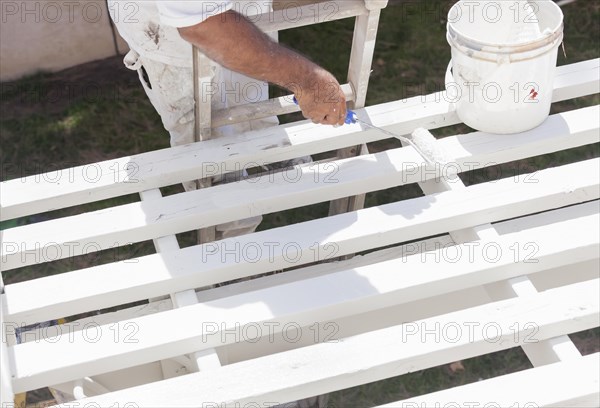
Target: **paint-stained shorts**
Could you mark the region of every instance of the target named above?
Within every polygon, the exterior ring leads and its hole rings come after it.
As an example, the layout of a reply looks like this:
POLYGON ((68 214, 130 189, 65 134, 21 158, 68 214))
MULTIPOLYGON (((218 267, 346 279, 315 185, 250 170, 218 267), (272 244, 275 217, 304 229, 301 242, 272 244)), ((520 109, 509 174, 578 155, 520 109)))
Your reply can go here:
MULTIPOLYGON (((125 56, 124 63, 128 68, 137 71, 141 82, 150 101, 161 117, 163 125, 170 135, 170 142, 172 146, 194 143, 194 104, 192 69, 168 64, 141 57, 136 51, 131 51, 125 56)), ((212 109, 216 110, 266 99, 268 98, 268 85, 259 83, 255 80, 213 65, 214 78, 211 94, 200 96, 211 98, 212 109)), ((221 239, 253 232, 262 220, 261 215, 216 226, 217 238, 221 239)), ((230 125, 214 129, 213 133, 216 137, 267 128, 278 124, 277 117, 272 117, 230 125)), ((215 184, 237 180, 246 175, 244 170, 244 174, 231 173, 212 179, 215 184)), ((196 186, 194 181, 183 182, 186 191, 194 190, 196 186)))

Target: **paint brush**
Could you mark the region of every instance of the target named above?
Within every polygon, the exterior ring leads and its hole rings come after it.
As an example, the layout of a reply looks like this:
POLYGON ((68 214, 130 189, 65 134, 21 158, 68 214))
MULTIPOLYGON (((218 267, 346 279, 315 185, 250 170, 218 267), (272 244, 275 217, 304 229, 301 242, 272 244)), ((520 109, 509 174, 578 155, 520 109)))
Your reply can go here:
MULTIPOLYGON (((347 124, 360 124, 366 127, 374 129, 387 135, 398 139, 403 142, 408 144, 416 150, 428 164, 438 164, 442 165, 446 164, 448 160, 441 149, 438 148, 435 137, 427 130, 423 128, 418 128, 412 133, 410 137, 399 135, 376 126, 368 122, 359 119, 356 113, 351 110, 347 110, 345 122, 347 124)), ((298 104, 297 100, 294 96, 294 103, 298 104)))

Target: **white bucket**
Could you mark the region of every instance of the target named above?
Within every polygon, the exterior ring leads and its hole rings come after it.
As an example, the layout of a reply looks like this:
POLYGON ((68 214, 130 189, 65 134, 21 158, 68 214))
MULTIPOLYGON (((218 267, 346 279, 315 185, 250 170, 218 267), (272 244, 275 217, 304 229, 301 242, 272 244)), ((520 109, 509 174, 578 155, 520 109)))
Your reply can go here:
POLYGON ((480 131, 505 134, 522 132, 540 125, 549 115, 555 74, 558 48, 563 38, 563 15, 561 10, 552 0, 524 1, 509 0, 491 1, 465 1, 461 0, 451 8, 448 16, 447 39, 451 47, 452 59, 446 75, 447 100, 455 104, 458 116, 468 126, 480 131))

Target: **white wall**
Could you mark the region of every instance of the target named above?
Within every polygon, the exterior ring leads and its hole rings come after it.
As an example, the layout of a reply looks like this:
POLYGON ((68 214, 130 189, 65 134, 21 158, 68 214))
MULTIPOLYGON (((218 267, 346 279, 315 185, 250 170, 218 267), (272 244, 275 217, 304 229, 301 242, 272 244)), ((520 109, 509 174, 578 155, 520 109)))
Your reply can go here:
POLYGON ((11 80, 40 71, 56 71, 91 61, 126 53, 128 48, 124 41, 116 34, 116 48, 107 7, 105 0, 56 0, 32 0, 20 1, 0 0, 0 81, 11 80))
MULTIPOLYGON (((111 26, 106 0, 0 0, 0 81, 12 80, 41 71, 57 71, 92 61, 126 53, 129 47, 111 26)), ((275 9, 321 2, 326 0, 277 0, 273 2, 275 9)))

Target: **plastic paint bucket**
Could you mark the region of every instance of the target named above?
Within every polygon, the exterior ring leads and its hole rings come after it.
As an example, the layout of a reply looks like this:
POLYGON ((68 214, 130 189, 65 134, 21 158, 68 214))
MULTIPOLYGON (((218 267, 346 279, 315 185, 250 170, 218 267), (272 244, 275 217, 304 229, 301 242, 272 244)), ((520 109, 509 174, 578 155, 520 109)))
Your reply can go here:
POLYGON ((458 116, 468 126, 480 131, 505 134, 522 132, 540 125, 549 115, 555 74, 558 48, 563 39, 563 15, 560 8, 551 0, 525 1, 502 0, 498 1, 466 1, 460 0, 450 10, 448 16, 447 39, 451 47, 452 59, 446 74, 446 99, 455 105, 458 116))

